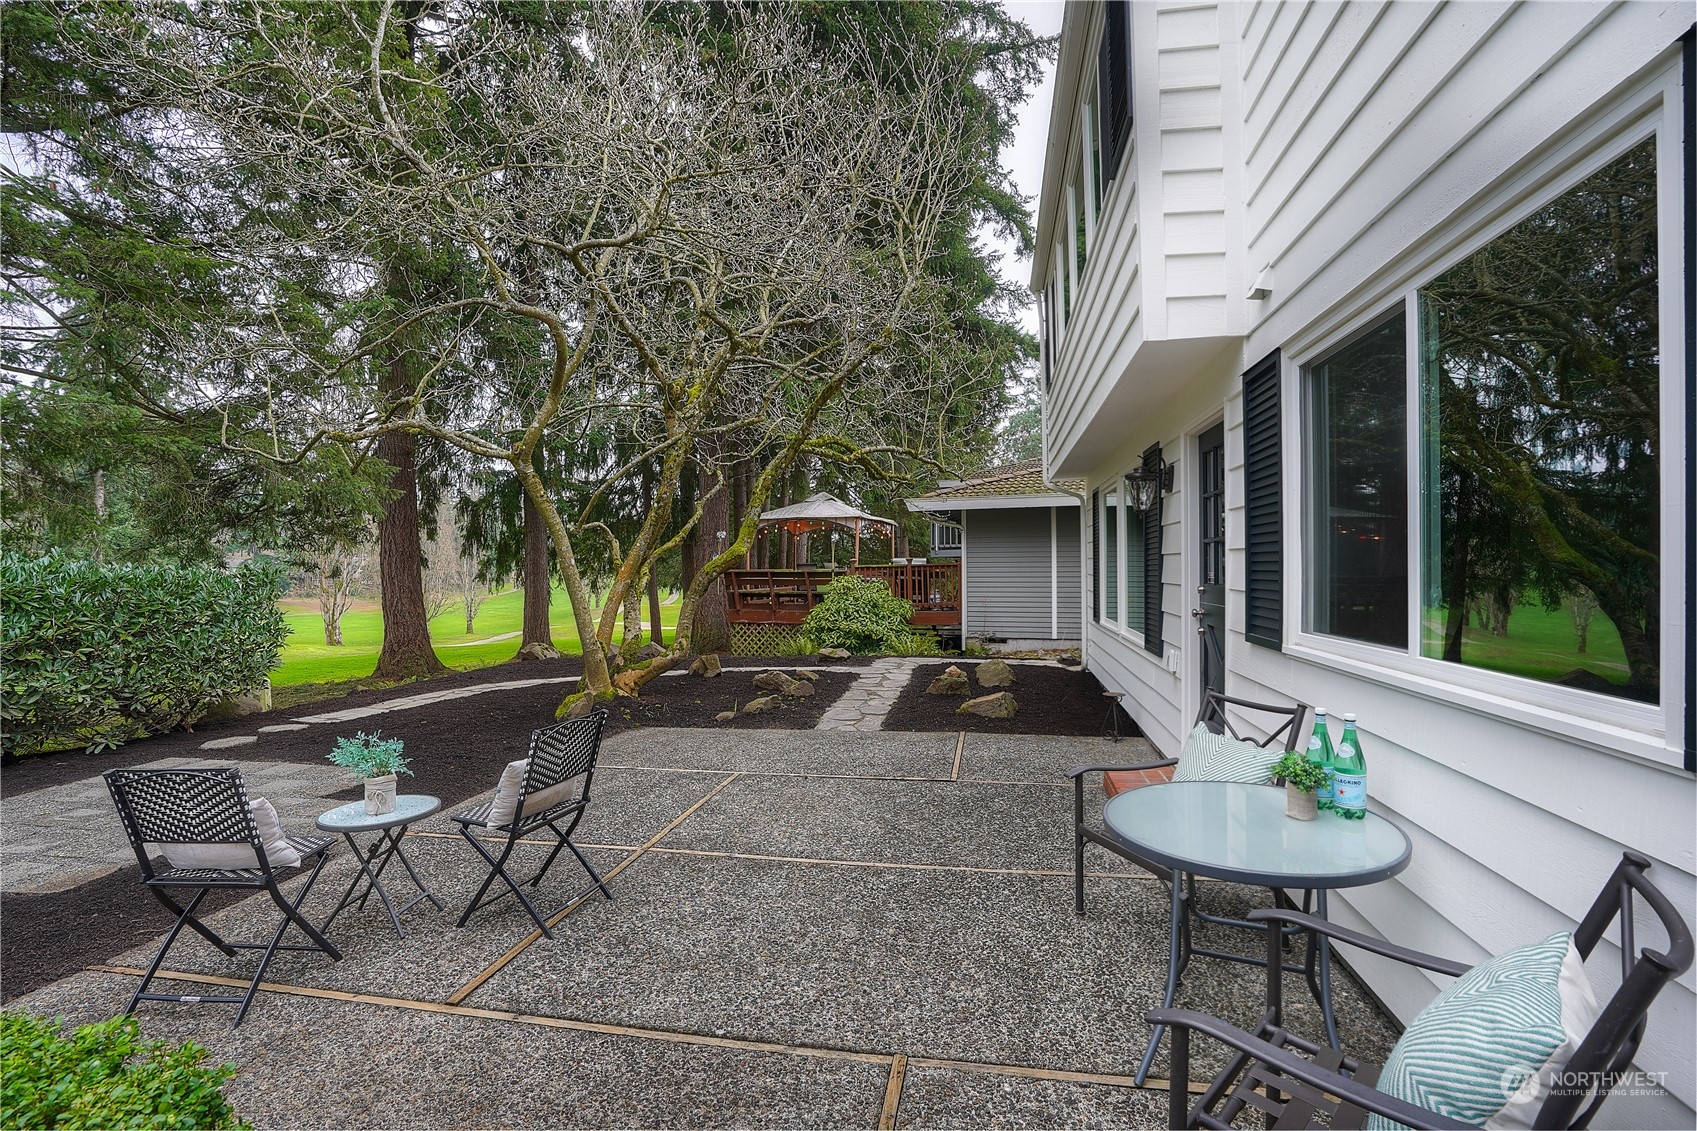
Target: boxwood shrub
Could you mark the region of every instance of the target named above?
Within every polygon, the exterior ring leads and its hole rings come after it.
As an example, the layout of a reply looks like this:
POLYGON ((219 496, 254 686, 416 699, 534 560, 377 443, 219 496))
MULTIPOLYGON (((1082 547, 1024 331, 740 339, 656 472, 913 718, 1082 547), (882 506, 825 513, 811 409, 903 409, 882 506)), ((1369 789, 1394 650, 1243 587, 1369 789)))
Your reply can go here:
POLYGON ((4 753, 14 755, 80 747, 94 751, 193 722, 221 699, 262 685, 275 663, 288 630, 277 604, 285 583, 279 570, 267 567, 226 570, 210 566, 146 566, 110 565, 58 556, 32 560, 9 556, 0 559, 0 708, 4 753))
POLYGON ((190 1041, 181 1045, 143 1039, 135 1017, 122 1016, 61 1034, 59 1024, 24 1012, 0 1012, 0 1126, 11 1128, 85 1129, 104 1128, 228 1129, 249 1127, 235 1116, 220 1087, 235 1071, 234 1066, 210 1067, 203 1063, 208 1051, 190 1041))
POLYGON ((897 653, 907 646, 912 634, 908 622, 913 610, 911 603, 894 596, 887 584, 880 579, 850 574, 837 578, 821 589, 821 602, 810 611, 804 622, 804 632, 817 646, 842 648, 858 654, 897 653))

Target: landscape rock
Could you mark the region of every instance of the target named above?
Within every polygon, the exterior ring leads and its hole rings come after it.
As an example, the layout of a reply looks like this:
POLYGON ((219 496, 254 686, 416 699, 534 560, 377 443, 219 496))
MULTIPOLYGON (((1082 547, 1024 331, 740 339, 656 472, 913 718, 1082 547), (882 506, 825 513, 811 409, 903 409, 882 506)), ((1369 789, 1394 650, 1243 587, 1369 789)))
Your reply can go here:
POLYGON ((758 714, 766 712, 772 708, 777 697, 773 695, 755 698, 742 706, 742 714, 758 714))
POLYGON ((812 682, 817 682, 819 677, 817 672, 807 669, 795 669, 794 674, 795 678, 812 682))
POLYGON ((814 684, 804 680, 792 680, 782 689, 782 694, 789 697, 801 698, 810 697, 814 692, 814 684))
POLYGON ((651 642, 644 645, 636 652, 637 661, 651 661, 667 654, 667 649, 660 645, 651 642))
POLYGON ((546 644, 538 642, 532 642, 521 647, 514 658, 521 661, 532 660, 552 660, 561 658, 561 653, 556 649, 546 644))
POLYGON ((773 670, 767 670, 756 674, 753 680, 753 686, 759 690, 774 693, 780 693, 786 691, 794 681, 789 676, 782 672, 773 670))
POLYGON ((724 711, 715 715, 714 721, 721 723, 731 721, 737 717, 737 712, 733 711, 724 711))
POLYGON ((722 672, 717 654, 709 653, 697 657, 689 670, 691 675, 709 678, 718 676, 722 672))
POLYGON ((848 659, 852 655, 848 650, 840 648, 822 648, 819 653, 820 661, 836 659, 848 659))
POLYGON ((938 696, 969 696, 971 692, 970 682, 965 672, 957 666, 951 665, 930 682, 926 694, 938 696))
POLYGON ((1016 681, 1011 665, 1001 660, 989 660, 978 665, 975 674, 980 685, 986 688, 995 688, 1012 686, 1016 681))
POLYGON ((957 713, 970 714, 993 719, 1012 719, 1017 711, 1017 704, 1013 695, 1007 692, 999 692, 968 700, 957 709, 957 713))
POLYGON ((596 702, 592 693, 584 693, 575 697, 563 715, 563 719, 570 720, 582 718, 590 714, 596 707, 596 702))

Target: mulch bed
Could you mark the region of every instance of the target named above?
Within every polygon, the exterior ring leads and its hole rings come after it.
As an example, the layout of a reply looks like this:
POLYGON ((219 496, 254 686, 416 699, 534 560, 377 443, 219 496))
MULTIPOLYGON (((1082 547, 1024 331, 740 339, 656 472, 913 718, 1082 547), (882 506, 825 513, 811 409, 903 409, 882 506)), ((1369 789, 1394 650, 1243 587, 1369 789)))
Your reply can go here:
MULTIPOLYGON (((132 766, 171 757, 206 758, 237 766, 249 761, 322 763, 335 737, 364 729, 403 739, 414 776, 406 785, 440 796, 446 809, 493 787, 504 764, 525 755, 530 732, 553 721, 555 709, 573 685, 560 683, 490 693, 373 716, 343 724, 314 724, 301 731, 263 735, 256 744, 212 751, 199 749, 209 738, 254 733, 259 726, 441 689, 514 680, 578 675, 581 661, 569 658, 502 665, 376 691, 362 691, 317 705, 292 707, 138 741, 102 754, 56 753, 15 760, 0 771, 0 785, 10 797, 97 775, 109 768, 132 766)), ((136 882, 136 872, 127 867, 62 893, 1 893, 0 999, 9 1000, 162 934, 171 918, 136 882)), ((646 726, 810 729, 855 678, 853 661, 811 666, 820 676, 812 697, 780 700, 776 710, 719 724, 713 716, 757 696, 750 674, 736 669, 768 665, 793 670, 798 661, 736 657, 716 679, 666 675, 648 685, 640 698, 613 702, 606 733, 646 726)), ((246 893, 214 893, 203 906, 209 910, 246 893)))
MULTIPOLYGON (((950 664, 941 662, 919 666, 886 718, 883 729, 917 731, 966 731, 978 733, 1021 733, 1078 736, 1103 735, 1107 709, 1102 686, 1091 673, 1079 669, 1025 664, 1012 664, 1016 684, 1007 690, 1013 692, 1018 708, 1015 718, 1004 720, 957 713, 965 698, 927 695, 926 686, 950 664)), ((991 693, 979 684, 974 673, 976 662, 961 661, 956 664, 969 674, 974 696, 991 693)), ((1121 736, 1138 736, 1142 733, 1121 707, 1120 730, 1121 736)))

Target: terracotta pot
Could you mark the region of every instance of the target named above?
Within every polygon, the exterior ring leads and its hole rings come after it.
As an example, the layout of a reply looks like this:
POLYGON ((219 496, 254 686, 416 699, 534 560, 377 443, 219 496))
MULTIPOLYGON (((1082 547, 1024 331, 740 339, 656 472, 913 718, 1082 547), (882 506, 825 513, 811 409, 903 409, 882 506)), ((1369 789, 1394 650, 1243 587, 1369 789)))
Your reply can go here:
POLYGON ((1318 818, 1317 795, 1312 792, 1303 792, 1290 783, 1286 783, 1285 787, 1287 798, 1287 816, 1296 820, 1312 821, 1318 818))
POLYGON ((396 775, 390 774, 378 777, 364 779, 364 808, 367 815, 380 815, 393 812, 396 806, 397 782, 396 775))

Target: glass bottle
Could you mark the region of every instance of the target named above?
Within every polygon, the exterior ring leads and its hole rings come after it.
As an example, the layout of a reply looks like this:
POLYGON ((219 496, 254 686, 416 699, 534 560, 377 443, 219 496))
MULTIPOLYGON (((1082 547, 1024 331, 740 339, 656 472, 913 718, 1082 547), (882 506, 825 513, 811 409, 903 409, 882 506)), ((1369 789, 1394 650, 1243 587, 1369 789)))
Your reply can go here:
POLYGON ((1333 768, 1334 752, 1329 733, 1327 709, 1315 708, 1314 728, 1308 741, 1306 756, 1308 762, 1328 772, 1326 781, 1317 792, 1316 799, 1317 808, 1323 812, 1334 808, 1334 795, 1330 772, 1333 768))
POLYGON ((1344 730, 1332 765, 1334 794, 1333 809, 1341 818, 1363 820, 1367 811, 1366 770, 1357 731, 1355 714, 1344 714, 1344 730))

